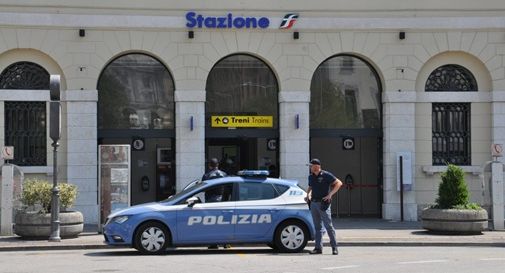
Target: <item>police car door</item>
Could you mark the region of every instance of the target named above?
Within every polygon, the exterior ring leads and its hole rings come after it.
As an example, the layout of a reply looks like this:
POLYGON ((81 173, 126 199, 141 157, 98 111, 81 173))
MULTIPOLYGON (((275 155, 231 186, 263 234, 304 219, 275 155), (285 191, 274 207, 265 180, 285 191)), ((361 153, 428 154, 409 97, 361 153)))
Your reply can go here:
POLYGON ((201 202, 197 203, 192 206, 185 206, 177 211, 177 234, 179 243, 193 243, 198 244, 230 242, 233 238, 234 228, 232 221, 232 216, 234 213, 235 203, 232 199, 233 183, 225 183, 208 187, 196 193, 193 197, 198 197, 201 202))
POLYGON ((277 207, 277 193, 272 185, 268 183, 263 183, 260 181, 254 182, 238 183, 238 190, 236 208, 236 215, 237 219, 235 229, 235 238, 237 241, 254 242, 263 242, 271 240, 273 230, 278 221, 281 214, 280 210, 282 207, 280 203, 277 207))

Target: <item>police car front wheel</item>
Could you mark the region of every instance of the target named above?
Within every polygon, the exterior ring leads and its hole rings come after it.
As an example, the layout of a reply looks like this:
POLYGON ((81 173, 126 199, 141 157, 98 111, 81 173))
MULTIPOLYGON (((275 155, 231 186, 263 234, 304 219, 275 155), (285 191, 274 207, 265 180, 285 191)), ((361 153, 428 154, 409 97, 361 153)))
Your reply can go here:
POLYGON ((307 243, 308 237, 308 233, 307 229, 304 224, 303 224, 298 221, 286 221, 280 225, 277 229, 275 236, 275 244, 278 249, 282 252, 298 252, 302 251, 305 247, 307 243))
POLYGON ((156 222, 148 222, 141 225, 137 230, 135 236, 135 240, 134 247, 139 251, 144 254, 160 254, 164 252, 168 245, 170 240, 169 233, 167 229, 163 224, 156 222))

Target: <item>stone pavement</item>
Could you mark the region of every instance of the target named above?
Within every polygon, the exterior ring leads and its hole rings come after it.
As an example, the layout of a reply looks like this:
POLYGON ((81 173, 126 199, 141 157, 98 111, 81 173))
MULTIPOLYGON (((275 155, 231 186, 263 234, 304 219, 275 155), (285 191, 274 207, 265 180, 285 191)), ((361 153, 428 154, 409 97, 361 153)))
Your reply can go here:
MULTIPOLYGON (((334 220, 337 236, 340 246, 478 246, 505 247, 505 231, 485 231, 480 235, 442 235, 430 234, 421 228, 421 222, 409 222, 391 221, 379 219, 360 219, 338 218, 334 220)), ((96 226, 86 226, 84 231, 78 238, 62 239, 61 242, 49 242, 46 240, 24 240, 17 236, 0 236, 0 251, 46 250, 83 249, 96 249, 111 248, 103 243, 103 236, 96 232, 96 226)), ((309 241, 307 248, 312 248, 315 242, 309 241)), ((329 245, 328 237, 324 237, 325 245, 329 245)))

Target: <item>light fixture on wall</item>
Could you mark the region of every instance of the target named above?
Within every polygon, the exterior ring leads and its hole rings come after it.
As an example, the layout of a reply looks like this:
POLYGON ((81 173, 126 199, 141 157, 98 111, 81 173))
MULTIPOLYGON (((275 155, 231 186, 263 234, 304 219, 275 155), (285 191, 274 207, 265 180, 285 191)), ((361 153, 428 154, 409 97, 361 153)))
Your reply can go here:
POLYGON ((293 31, 293 39, 297 40, 298 38, 299 40, 299 32, 295 31, 294 33, 293 31))
POLYGON ((194 118, 192 115, 190 118, 190 131, 193 131, 194 127, 194 118))
POLYGON ((85 37, 85 29, 79 29, 79 37, 85 37))
POLYGON ((399 31, 399 38, 400 40, 404 40, 405 38, 405 32, 401 31, 400 33, 399 31))
POLYGON ((295 117, 295 128, 298 129, 300 128, 300 119, 299 114, 296 114, 295 117))
POLYGON ((194 37, 194 31, 190 30, 192 31, 188 31, 188 37, 189 39, 193 39, 194 37))

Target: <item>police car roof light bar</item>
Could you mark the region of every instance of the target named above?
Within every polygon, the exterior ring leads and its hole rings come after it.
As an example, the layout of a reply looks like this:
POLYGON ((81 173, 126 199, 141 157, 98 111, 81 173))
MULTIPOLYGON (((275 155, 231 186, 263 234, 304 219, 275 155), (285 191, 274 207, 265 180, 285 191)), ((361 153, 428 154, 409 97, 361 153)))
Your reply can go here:
POLYGON ((240 170, 242 171, 238 171, 237 174, 238 176, 249 177, 266 177, 269 175, 269 171, 267 170, 240 170))

